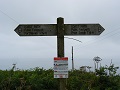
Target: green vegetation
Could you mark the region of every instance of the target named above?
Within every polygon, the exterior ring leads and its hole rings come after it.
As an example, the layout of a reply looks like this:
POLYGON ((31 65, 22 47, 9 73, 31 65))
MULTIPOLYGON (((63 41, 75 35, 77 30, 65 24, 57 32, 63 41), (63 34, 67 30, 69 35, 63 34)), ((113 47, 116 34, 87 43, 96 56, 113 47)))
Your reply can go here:
MULTIPOLYGON (((26 70, 15 70, 14 72, 14 68, 10 70, 0 70, 0 90, 59 90, 59 79, 54 79, 53 76, 53 71, 52 69, 48 69, 48 70, 41 68, 37 67, 32 69, 26 70)), ((96 72, 88 72, 79 70, 69 71, 69 77, 70 78, 66 79, 66 86, 68 90, 120 90, 120 76, 116 74, 118 67, 116 67, 113 65, 110 66, 100 67, 98 71, 96 68, 96 72)))

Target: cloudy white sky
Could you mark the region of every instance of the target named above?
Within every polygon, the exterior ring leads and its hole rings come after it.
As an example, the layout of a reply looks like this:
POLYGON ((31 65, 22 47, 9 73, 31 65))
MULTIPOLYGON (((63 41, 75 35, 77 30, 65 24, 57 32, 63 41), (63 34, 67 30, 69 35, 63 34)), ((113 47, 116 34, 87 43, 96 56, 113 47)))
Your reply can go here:
POLYGON ((94 64, 93 59, 94 57, 98 56, 102 59, 101 64, 102 66, 109 65, 112 58, 112 62, 116 65, 114 66, 120 66, 120 12, 120 1, 118 0, 0 0, 0 69, 9 69, 11 68, 13 63, 17 64, 16 67, 22 69, 27 69, 37 67, 43 67, 47 69, 53 67, 53 58, 58 56, 57 55, 57 41, 56 36, 49 36, 25 37, 21 37, 17 35, 14 31, 15 28, 20 24, 56 24, 56 19, 59 17, 63 17, 64 19, 65 24, 69 24, 96 23, 100 23, 105 29, 105 30, 101 35, 97 36, 69 36, 69 38, 74 38, 79 40, 83 42, 81 43, 77 41, 65 38, 65 56, 69 58, 69 69, 71 69, 71 51, 72 45, 74 48, 74 60, 75 68, 77 69, 82 66, 90 66, 94 68, 94 64))

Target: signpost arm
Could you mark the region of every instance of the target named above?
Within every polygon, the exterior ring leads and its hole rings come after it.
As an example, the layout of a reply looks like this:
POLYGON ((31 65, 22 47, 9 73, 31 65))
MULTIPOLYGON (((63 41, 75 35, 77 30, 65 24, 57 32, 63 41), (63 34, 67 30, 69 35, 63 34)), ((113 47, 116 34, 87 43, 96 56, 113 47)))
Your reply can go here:
MULTIPOLYGON (((57 56, 60 57, 64 57, 64 18, 59 17, 58 19, 57 17, 57 56)), ((58 79, 60 80, 60 90, 66 90, 65 87, 66 86, 65 79, 63 78, 58 79)))

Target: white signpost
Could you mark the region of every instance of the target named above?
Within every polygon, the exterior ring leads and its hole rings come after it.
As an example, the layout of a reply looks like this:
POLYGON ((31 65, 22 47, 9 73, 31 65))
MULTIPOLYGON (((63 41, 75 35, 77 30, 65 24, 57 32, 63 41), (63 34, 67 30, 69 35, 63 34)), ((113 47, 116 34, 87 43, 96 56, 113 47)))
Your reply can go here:
POLYGON ((62 57, 64 58, 56 57, 54 59, 54 78, 68 78, 68 57, 62 57))

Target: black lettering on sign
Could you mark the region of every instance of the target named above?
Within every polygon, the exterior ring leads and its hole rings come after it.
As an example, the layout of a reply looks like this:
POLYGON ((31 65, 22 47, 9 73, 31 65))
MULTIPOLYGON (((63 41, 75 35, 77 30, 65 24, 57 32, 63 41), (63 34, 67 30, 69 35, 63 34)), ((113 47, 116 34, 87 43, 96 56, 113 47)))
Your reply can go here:
POLYGON ((78 29, 81 31, 84 31, 84 29, 82 28, 78 29))
POLYGON ((82 27, 80 28, 79 29, 79 34, 86 35, 92 34, 91 33, 90 28, 82 27))
POLYGON ((77 28, 78 25, 72 25, 71 27, 71 31, 78 31, 77 28))
POLYGON ((85 31, 89 36, 91 32, 90 29, 90 28, 86 28, 85 31))
POLYGON ((40 35, 47 35, 47 32, 39 32, 40 35))
POLYGON ((77 28, 73 28, 72 30, 73 32, 77 32, 79 30, 77 28))
POLYGON ((43 29, 33 29, 33 31, 39 32, 43 31, 43 29))
POLYGON ((90 28, 86 28, 85 30, 86 32, 90 32, 90 28))
POLYGON ((26 32, 23 34, 28 35, 37 35, 37 32, 26 32))

